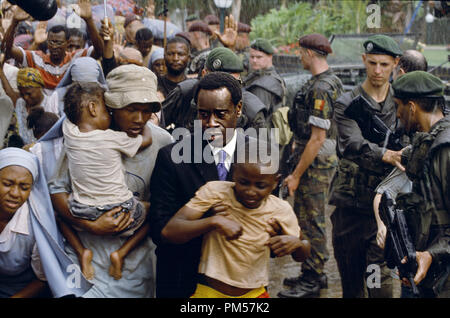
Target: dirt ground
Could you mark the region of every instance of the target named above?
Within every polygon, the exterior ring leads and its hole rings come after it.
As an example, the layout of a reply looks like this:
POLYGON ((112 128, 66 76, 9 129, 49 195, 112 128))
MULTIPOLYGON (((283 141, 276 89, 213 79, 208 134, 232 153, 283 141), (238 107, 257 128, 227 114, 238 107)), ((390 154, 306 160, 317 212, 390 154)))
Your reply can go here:
MULTIPOLYGON (((325 272, 328 278, 328 289, 321 289, 320 298, 341 298, 342 296, 340 277, 337 267, 336 261, 334 257, 331 239, 331 231, 332 227, 331 225, 330 216, 334 208, 327 205, 326 214, 327 246, 330 253, 330 258, 325 265, 325 272)), ((300 271, 300 263, 296 263, 291 256, 283 256, 285 257, 271 259, 270 268, 270 281, 268 289, 270 297, 277 298, 277 293, 286 287, 282 284, 284 277, 290 277, 298 275, 300 271)), ((396 282, 394 285, 394 297, 397 298, 400 296, 400 283, 396 282)))

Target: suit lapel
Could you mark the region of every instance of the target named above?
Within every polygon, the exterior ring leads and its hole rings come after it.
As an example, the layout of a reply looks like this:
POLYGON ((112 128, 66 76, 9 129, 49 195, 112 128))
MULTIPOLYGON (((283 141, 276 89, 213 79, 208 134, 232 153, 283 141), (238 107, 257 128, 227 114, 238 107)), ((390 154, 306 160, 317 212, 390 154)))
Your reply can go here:
MULTIPOLYGON (((202 162, 198 163, 195 163, 194 158, 194 137, 191 141, 192 158, 192 162, 194 162, 194 166, 198 172, 202 177, 204 179, 205 183, 211 181, 217 180, 219 179, 217 169, 214 161, 211 163, 204 162, 202 153, 202 162)), ((212 156, 212 154, 211 149, 206 141, 202 140, 202 152, 206 148, 212 156)))

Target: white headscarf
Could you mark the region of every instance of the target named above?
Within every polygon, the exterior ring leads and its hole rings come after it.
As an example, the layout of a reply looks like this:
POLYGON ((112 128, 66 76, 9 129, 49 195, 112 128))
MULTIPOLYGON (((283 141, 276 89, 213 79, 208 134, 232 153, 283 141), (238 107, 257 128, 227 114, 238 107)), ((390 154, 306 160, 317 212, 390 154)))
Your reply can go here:
POLYGON ((25 204, 29 204, 31 226, 33 230, 45 275, 54 297, 59 297, 70 295, 81 296, 89 290, 92 285, 85 279, 80 270, 72 261, 65 252, 63 243, 62 236, 57 227, 45 176, 36 156, 24 150, 17 148, 10 147, 0 150, 0 170, 8 166, 20 166, 25 168, 32 174, 33 180, 33 186, 28 199, 25 204), (74 275, 79 275, 78 284, 67 284, 74 275))

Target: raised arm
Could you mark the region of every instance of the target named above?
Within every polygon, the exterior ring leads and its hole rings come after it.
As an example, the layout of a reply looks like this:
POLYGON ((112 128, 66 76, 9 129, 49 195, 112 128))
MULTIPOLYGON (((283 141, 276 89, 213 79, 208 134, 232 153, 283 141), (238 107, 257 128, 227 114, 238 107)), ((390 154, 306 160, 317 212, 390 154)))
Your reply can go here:
POLYGON ((0 59, 0 79, 4 90, 7 96, 10 97, 13 103, 14 108, 15 107, 17 99, 20 97, 19 94, 14 91, 5 75, 3 70, 4 60, 4 56, 1 56, 0 59))
POLYGON ((7 59, 12 58, 16 60, 19 64, 23 64, 23 55, 21 50, 17 47, 13 45, 14 39, 15 30, 19 23, 29 18, 29 15, 19 7, 16 7, 14 13, 12 21, 6 32, 2 45, 2 49, 4 49, 7 59))
POLYGON ((80 10, 79 14, 81 18, 83 18, 86 23, 87 27, 87 32, 92 42, 94 49, 93 54, 92 52, 92 57, 96 59, 102 57, 103 53, 103 38, 101 38, 99 33, 95 25, 92 15, 92 9, 91 5, 90 0, 79 0, 78 7, 79 5, 80 10))

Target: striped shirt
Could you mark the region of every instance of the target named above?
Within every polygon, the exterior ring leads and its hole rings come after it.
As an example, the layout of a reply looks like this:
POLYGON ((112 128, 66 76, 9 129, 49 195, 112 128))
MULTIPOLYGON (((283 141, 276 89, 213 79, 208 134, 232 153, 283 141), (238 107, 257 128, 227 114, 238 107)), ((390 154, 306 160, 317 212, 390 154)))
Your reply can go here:
POLYGON ((91 56, 94 50, 93 46, 86 49, 81 49, 74 52, 70 52, 66 51, 66 54, 62 62, 58 65, 53 64, 50 59, 50 54, 46 54, 41 51, 33 51, 25 50, 19 47, 22 52, 23 58, 22 63, 22 67, 31 67, 39 70, 44 81, 46 90, 51 90, 55 89, 59 82, 61 80, 69 66, 72 60, 79 57, 91 56))

